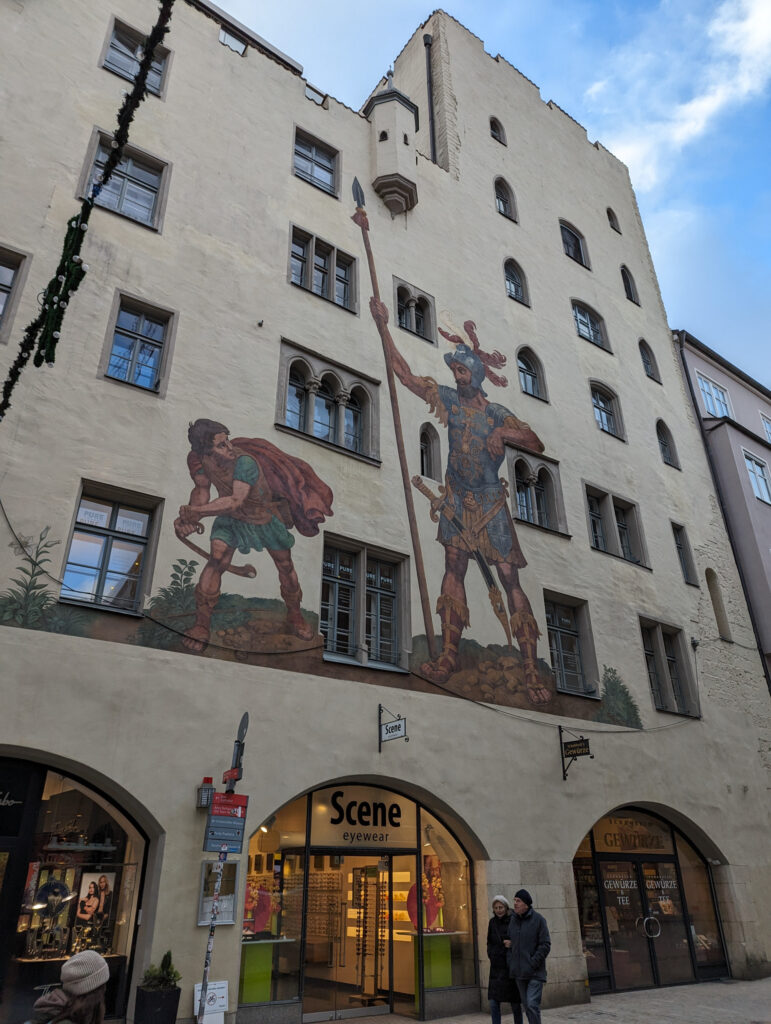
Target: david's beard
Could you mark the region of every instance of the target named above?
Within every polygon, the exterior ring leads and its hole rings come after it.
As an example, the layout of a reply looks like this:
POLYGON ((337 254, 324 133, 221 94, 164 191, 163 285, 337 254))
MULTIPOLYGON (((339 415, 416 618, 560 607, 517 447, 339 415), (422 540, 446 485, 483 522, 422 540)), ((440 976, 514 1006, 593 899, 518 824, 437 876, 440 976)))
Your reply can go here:
POLYGON ((457 384, 457 390, 459 397, 466 399, 471 399, 478 393, 479 389, 475 386, 470 384, 468 385, 457 384))

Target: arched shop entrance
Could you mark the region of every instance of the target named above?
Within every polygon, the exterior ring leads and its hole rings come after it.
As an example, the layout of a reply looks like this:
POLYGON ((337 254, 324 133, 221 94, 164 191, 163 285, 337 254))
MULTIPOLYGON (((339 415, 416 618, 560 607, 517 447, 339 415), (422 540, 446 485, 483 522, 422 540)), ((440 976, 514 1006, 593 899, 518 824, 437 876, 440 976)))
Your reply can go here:
POLYGON ((77 778, 30 761, 0 758, 0 998, 2 1005, 0 1016, 6 1020, 25 1020, 30 1014, 32 1001, 43 987, 58 982, 63 961, 80 950, 91 948, 105 956, 110 969, 107 997, 107 1016, 125 1016, 130 959, 133 949, 141 875, 147 840, 132 821, 106 797, 77 778))
MULTIPOLYGON (((240 1007, 293 1000, 300 1003, 304 1022, 395 1012, 420 1017, 432 1014, 450 996, 456 1010, 479 1008, 473 923, 471 861, 455 836, 435 815, 415 801, 390 789, 346 783, 317 790, 284 806, 259 827, 249 844, 239 1001, 240 1007)), ((240 1012, 239 1019, 251 1019, 251 1014, 240 1012)))
POLYGON ((583 945, 591 993, 686 983, 726 976, 728 968, 708 863, 678 829, 652 813, 627 806, 599 820, 580 844, 573 862, 583 945))

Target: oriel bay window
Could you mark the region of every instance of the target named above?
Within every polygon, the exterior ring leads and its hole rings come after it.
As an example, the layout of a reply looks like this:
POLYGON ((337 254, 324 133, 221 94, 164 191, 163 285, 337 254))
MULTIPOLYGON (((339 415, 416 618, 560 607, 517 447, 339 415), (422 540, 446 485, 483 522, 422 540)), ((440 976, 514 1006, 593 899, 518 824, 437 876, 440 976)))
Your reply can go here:
POLYGON ((399 646, 401 605, 404 587, 402 559, 364 546, 354 548, 328 543, 324 546, 320 630, 324 640, 326 656, 354 659, 363 664, 399 666, 403 660, 399 646))
POLYGON ((292 232, 290 263, 290 279, 292 283, 325 298, 346 309, 355 311, 354 259, 331 245, 295 227, 292 232))

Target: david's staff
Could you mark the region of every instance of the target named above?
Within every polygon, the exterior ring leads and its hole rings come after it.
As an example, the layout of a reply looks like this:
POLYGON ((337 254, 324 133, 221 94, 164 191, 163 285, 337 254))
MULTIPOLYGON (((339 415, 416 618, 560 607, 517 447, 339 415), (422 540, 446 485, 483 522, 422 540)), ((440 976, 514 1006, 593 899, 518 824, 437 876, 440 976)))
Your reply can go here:
MULTIPOLYGON (((394 422, 394 430, 405 497, 421 604, 429 655, 431 659, 437 658, 437 651, 430 605, 426 583, 424 566, 405 452, 398 400, 391 354, 384 342, 384 354, 394 422)), ((365 210, 365 197, 357 178, 353 180, 353 194, 356 205, 356 212, 352 218, 361 228, 375 301, 380 302, 380 295, 374 259, 369 238, 369 225, 365 210)))

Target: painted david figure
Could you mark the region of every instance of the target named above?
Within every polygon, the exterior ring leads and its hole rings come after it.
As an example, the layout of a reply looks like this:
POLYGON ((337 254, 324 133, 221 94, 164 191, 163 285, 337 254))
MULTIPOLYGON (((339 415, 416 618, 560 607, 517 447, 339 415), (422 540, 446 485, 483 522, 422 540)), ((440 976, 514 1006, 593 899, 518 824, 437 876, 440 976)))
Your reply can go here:
POLYGON ((215 517, 210 532, 210 554, 195 589, 196 615, 194 625, 186 632, 183 644, 193 652, 202 653, 210 638, 210 621, 221 592, 223 574, 228 571, 254 577, 254 568, 231 566, 235 553, 267 550, 277 570, 281 596, 287 608, 286 630, 304 640, 313 640, 314 632, 301 613, 302 593, 290 550, 295 542, 292 527, 305 536, 317 536, 320 524, 332 514, 332 492, 305 461, 287 454, 262 438, 229 438, 230 431, 224 424, 208 419, 199 419, 189 425, 188 438, 191 448, 186 461, 194 485, 187 505, 182 505, 173 526, 178 537, 186 542, 192 533, 203 533, 202 518, 215 517), (212 485, 219 495, 211 500, 212 485))
POLYGON ((408 390, 425 401, 448 432, 449 449, 437 539, 445 548, 445 569, 436 609, 441 621, 442 649, 438 657, 423 664, 419 671, 432 682, 443 683, 458 669, 461 634, 471 621, 464 583, 470 559, 477 551, 489 566, 494 566, 506 596, 511 629, 521 652, 527 698, 534 704, 547 704, 551 699, 551 691, 542 684, 537 665, 537 641, 540 634, 529 601, 519 582, 519 570, 527 564, 518 541, 509 507, 506 484, 498 477, 508 442, 540 454, 545 449, 537 435, 505 406, 488 401, 482 385, 486 378, 495 386, 506 386, 506 379, 496 374, 493 368, 504 366, 506 359, 499 352, 485 353, 479 347, 474 323, 468 320, 463 326, 470 345, 455 334, 439 331, 455 348, 444 357, 455 379, 455 387, 438 384, 433 378, 415 376, 396 347, 388 329, 388 309, 383 303, 372 297, 369 307, 397 377, 408 390))

